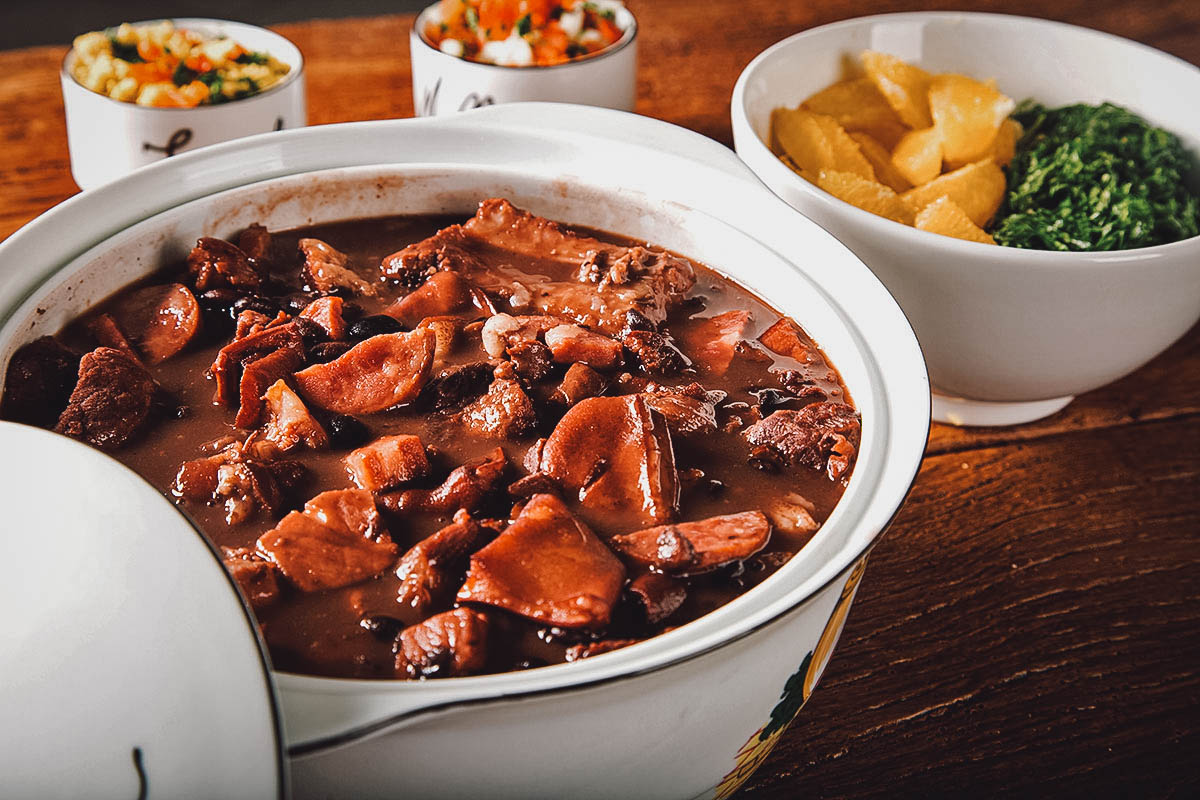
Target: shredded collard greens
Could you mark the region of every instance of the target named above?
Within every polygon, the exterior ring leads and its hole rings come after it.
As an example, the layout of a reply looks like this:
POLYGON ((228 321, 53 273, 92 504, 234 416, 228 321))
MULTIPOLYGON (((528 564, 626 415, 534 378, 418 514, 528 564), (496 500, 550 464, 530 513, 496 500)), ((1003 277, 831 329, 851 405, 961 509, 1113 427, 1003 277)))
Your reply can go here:
POLYGON ((1187 182, 1200 178, 1191 157, 1173 134, 1153 126, 1123 108, 1107 103, 1097 106, 1078 104, 1051 110, 1027 100, 1012 114, 1025 129, 1008 170, 1007 193, 990 232, 999 245, 1030 249, 1090 251, 1130 249, 1168 243, 1200 234, 1200 198, 1187 182))

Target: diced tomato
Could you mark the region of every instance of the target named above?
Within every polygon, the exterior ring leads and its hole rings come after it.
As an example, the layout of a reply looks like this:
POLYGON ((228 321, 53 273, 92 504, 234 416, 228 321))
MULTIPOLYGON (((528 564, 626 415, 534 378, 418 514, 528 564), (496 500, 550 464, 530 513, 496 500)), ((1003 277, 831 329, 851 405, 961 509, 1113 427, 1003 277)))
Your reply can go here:
POLYGON ((169 80, 173 71, 165 59, 157 61, 145 63, 134 63, 129 66, 129 76, 133 78, 140 84, 159 82, 169 80))
POLYGON ((619 40, 624 33, 615 24, 607 18, 602 16, 598 16, 596 27, 608 45, 619 40))
POLYGON ((448 26, 465 25, 465 12, 468 6, 466 0, 440 0, 440 15, 442 22, 448 26))
POLYGON ((520 13, 529 15, 532 28, 537 30, 549 22, 552 12, 557 4, 556 0, 522 0, 520 4, 520 13))
POLYGON ((214 65, 210 59, 203 53, 192 53, 185 59, 184 64, 187 68, 197 73, 202 73, 207 72, 213 69, 214 65))
POLYGON ((568 60, 567 49, 570 43, 570 39, 557 21, 552 20, 542 28, 540 35, 533 44, 534 60, 538 65, 550 65, 564 62, 568 60))
POLYGON ((490 39, 497 40, 507 38, 508 32, 515 24, 521 15, 520 10, 520 0, 480 0, 478 9, 479 25, 485 37, 490 39))

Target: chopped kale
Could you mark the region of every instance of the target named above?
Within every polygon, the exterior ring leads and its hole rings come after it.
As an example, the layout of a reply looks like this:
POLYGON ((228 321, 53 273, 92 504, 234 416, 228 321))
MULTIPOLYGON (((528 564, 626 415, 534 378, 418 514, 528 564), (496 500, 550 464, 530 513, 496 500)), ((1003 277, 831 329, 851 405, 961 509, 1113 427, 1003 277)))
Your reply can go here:
POLYGON ((1007 193, 990 232, 1000 245, 1030 249, 1092 251, 1130 249, 1168 243, 1200 234, 1200 198, 1194 188, 1200 177, 1196 164, 1173 134, 1152 126, 1127 110, 1107 102, 1099 106, 1080 104, 1050 109, 1026 100, 1012 115, 1025 127, 1008 172, 1007 193))
POLYGON ((267 53, 257 52, 246 52, 237 56, 235 61, 240 64, 267 64, 269 59, 267 53))
POLYGON ((524 36, 531 32, 532 26, 531 15, 527 13, 518 20, 516 24, 516 31, 519 36, 524 36))
POLYGON ((188 67, 181 61, 175 69, 172 75, 172 81, 177 86, 183 86, 197 79, 198 73, 188 67))

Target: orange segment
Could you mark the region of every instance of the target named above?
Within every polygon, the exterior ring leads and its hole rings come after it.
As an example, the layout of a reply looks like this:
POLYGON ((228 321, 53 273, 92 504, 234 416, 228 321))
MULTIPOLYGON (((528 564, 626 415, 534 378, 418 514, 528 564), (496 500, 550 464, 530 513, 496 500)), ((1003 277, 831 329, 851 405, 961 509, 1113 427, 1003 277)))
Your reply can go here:
POLYGON ((891 55, 867 50, 860 55, 866 73, 905 124, 914 129, 926 128, 933 124, 928 98, 928 92, 931 78, 930 74, 891 55))
POLYGON ((910 131, 898 142, 892 154, 892 160, 900 174, 912 185, 918 186, 936 178, 941 172, 943 157, 943 148, 940 130, 934 126, 918 130, 910 131))
POLYGON ((1003 122, 1015 107, 1014 101, 987 84, 959 74, 942 74, 932 78, 928 90, 929 107, 934 123, 942 131, 944 159, 951 164, 964 164, 987 156, 1003 122))
POLYGON ((834 196, 863 210, 910 226, 915 218, 913 212, 892 189, 876 181, 865 179, 852 173, 829 170, 822 170, 819 174, 817 183, 819 187, 834 196))
POLYGON ((915 228, 969 241, 978 242, 995 245, 994 239, 971 220, 963 209, 947 196, 943 196, 925 206, 915 217, 915 228))
POLYGON ((856 144, 834 118, 800 109, 777 108, 772 114, 772 141, 778 145, 782 154, 786 154, 803 173, 818 174, 824 169, 853 173, 865 179, 874 180, 873 169, 856 144))
POLYGON ((931 181, 905 192, 901 196, 914 212, 922 209, 942 196, 947 196, 956 203, 977 226, 984 227, 995 213, 1003 199, 1006 183, 1004 173, 989 157, 940 176, 931 181))
POLYGON ((863 77, 836 83, 813 95, 802 103, 801 108, 808 111, 832 117, 847 131, 866 130, 892 125, 899 125, 900 121, 895 112, 870 79, 863 77))
POLYGON ((912 183, 899 171, 893 162, 891 152, 869 134, 864 132, 855 131, 848 134, 857 143, 863 155, 871 165, 878 181, 888 186, 897 192, 903 192, 912 187, 912 183))

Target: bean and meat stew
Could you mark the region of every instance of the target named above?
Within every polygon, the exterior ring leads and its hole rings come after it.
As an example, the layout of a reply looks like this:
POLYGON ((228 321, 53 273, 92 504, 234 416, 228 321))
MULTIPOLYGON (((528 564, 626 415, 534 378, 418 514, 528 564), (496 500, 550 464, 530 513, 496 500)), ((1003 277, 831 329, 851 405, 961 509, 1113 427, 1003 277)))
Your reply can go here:
POLYGON ((416 679, 498 672, 586 658, 634 643, 694 620, 762 582, 810 539, 843 493, 860 443, 860 420, 836 371, 800 327, 727 279, 674 253, 603 232, 568 227, 489 198, 468 221, 426 216, 357 220, 275 233, 255 224, 229 241, 202 237, 186 259, 119 293, 57 334, 25 343, 8 363, 0 417, 53 429, 109 452, 175 499, 217 546, 256 614, 277 669, 325 676, 416 679))

